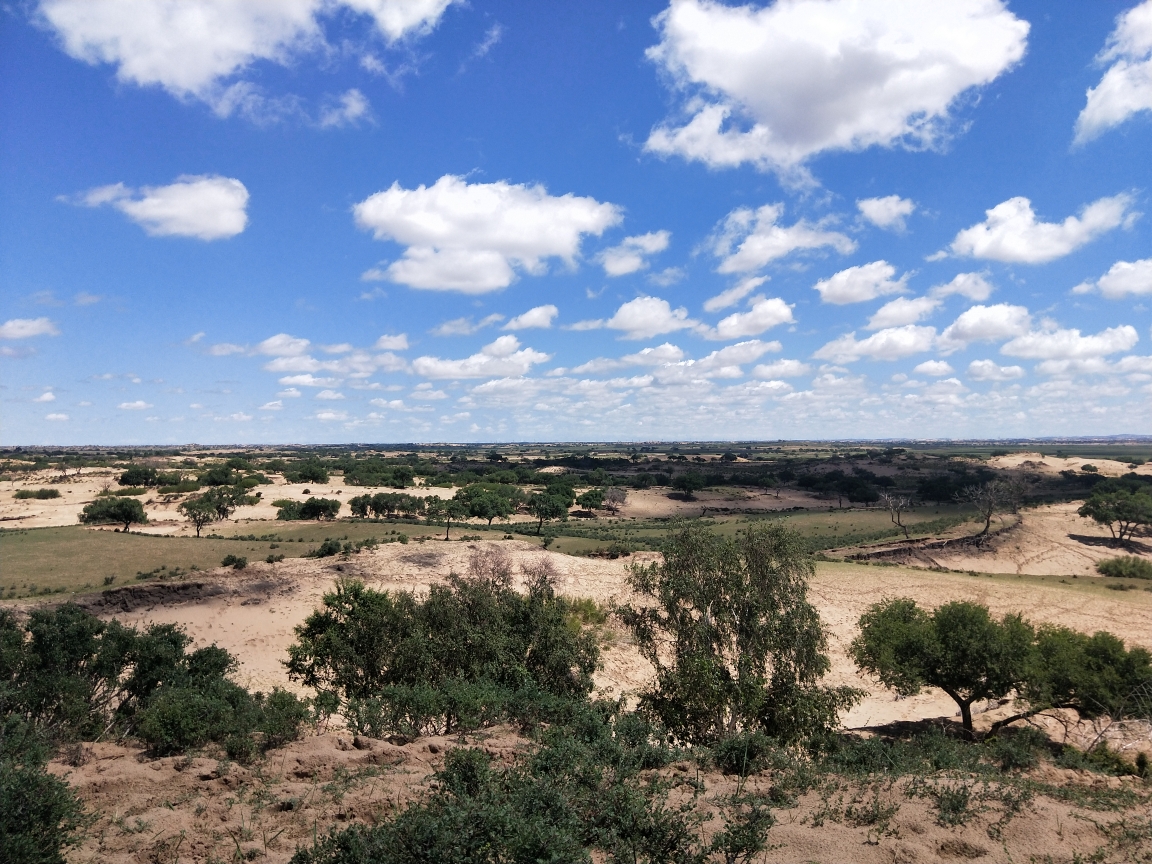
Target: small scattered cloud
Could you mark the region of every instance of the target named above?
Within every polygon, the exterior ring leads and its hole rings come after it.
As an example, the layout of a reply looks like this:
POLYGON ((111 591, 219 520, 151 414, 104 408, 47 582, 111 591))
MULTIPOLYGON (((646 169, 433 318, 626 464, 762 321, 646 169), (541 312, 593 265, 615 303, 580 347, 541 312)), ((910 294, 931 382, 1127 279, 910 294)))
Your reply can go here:
POLYGON ((401 333, 397 335, 381 335, 373 346, 377 350, 400 351, 409 349, 409 343, 406 334, 401 333))
POLYGON ((207 352, 210 356, 228 356, 238 354, 242 354, 247 351, 246 347, 231 343, 219 343, 210 346, 207 352))
POLYGON ((800 377, 810 374, 812 370, 810 365, 796 359, 781 359, 771 363, 758 365, 754 367, 751 373, 753 377, 770 380, 800 377))
POLYGON ((527 348, 521 348, 519 341, 514 335, 504 335, 486 345, 477 353, 461 360, 451 360, 428 356, 416 358, 412 364, 413 372, 423 377, 433 379, 462 379, 521 376, 527 373, 531 367, 550 359, 550 355, 527 348))
POLYGON ((194 334, 184 341, 184 345, 193 345, 198 343, 207 335, 203 330, 194 334))
POLYGON ((317 412, 313 417, 320 422, 339 422, 347 420, 349 415, 346 411, 325 410, 317 412))
POLYGON ((880 330, 863 340, 856 340, 854 331, 828 343, 814 353, 813 357, 837 363, 852 362, 866 357, 875 360, 890 361, 931 350, 936 338, 936 328, 911 325, 880 330))
POLYGON ((917 323, 935 311, 940 305, 940 301, 931 297, 905 298, 899 297, 885 304, 872 315, 865 329, 876 330, 917 323))
POLYGON ((882 296, 906 291, 906 283, 910 275, 906 273, 897 279, 893 278, 896 272, 896 268, 884 260, 880 260, 866 264, 847 268, 826 279, 818 281, 813 289, 820 293, 822 302, 839 305, 868 301, 882 296))
POLYGON ((145 410, 153 407, 154 406, 142 400, 136 400, 134 401, 119 403, 118 408, 122 410, 145 410))
POLYGON ((988 280, 986 273, 959 273, 950 282, 934 286, 929 291, 929 297, 941 299, 954 295, 960 295, 976 302, 982 302, 988 299, 994 288, 988 280))
POLYGON ((504 320, 504 316, 494 312, 475 323, 470 317, 463 317, 446 321, 430 331, 433 336, 443 337, 470 335, 504 320))
POLYGON ((802 219, 790 226, 778 225, 785 208, 782 203, 763 205, 759 209, 741 208, 731 211, 711 240, 712 253, 721 260, 717 273, 747 273, 760 269, 771 262, 785 257, 797 251, 831 248, 844 255, 856 250, 856 243, 845 234, 826 229, 827 221, 812 223, 802 219))
POLYGON ((65 422, 69 420, 69 415, 65 413, 50 413, 45 416, 46 420, 54 422, 65 422))
POLYGON ((625 238, 619 245, 604 250, 596 256, 607 276, 614 277, 627 275, 649 267, 648 257, 668 249, 671 233, 667 229, 625 238))
POLYGON ((1028 197, 1014 197, 986 211, 986 220, 959 232, 949 248, 953 254, 1009 263, 1043 264, 1063 257, 1119 226, 1129 227, 1138 215, 1131 210, 1133 196, 1123 193, 1115 196, 1102 198, 1084 207, 1079 216, 1070 216, 1060 223, 1039 222, 1028 197))
POLYGON ((267 402, 261 406, 258 410, 265 411, 279 411, 283 409, 283 401, 278 399, 267 402))
POLYGON ((883 229, 903 232, 906 228, 905 219, 915 211, 916 205, 912 200, 902 198, 896 194, 887 196, 857 200, 856 205, 863 219, 873 225, 883 229))
POLYGON ((757 335, 782 324, 795 322, 792 312, 792 307, 781 299, 756 296, 749 300, 750 311, 732 314, 722 319, 715 328, 701 327, 697 331, 706 338, 713 340, 727 340, 757 335))
POLYGON ((992 360, 973 360, 968 367, 968 376, 974 380, 1000 382, 1014 380, 1024 376, 1025 370, 1019 366, 1000 366, 992 360))
POLYGON ((73 300, 74 305, 81 306, 88 306, 97 304, 103 299, 101 296, 82 291, 74 295, 73 300))
POLYGON ((338 128, 357 125, 362 121, 370 119, 370 102, 359 89, 353 88, 331 100, 321 108, 318 124, 321 128, 338 128))
POLYGON ((715 312, 736 304, 770 279, 766 276, 758 276, 743 279, 733 286, 710 298, 704 302, 703 309, 707 312, 715 312))
POLYGON ((940 360, 929 360, 921 363, 914 367, 913 372, 917 374, 925 375, 935 377, 941 377, 954 374, 954 369, 948 362, 940 360))
POLYGON ((17 340, 47 335, 56 337, 60 332, 56 325, 47 317, 41 317, 33 319, 11 319, 0 325, 0 339, 17 340))
POLYGON ((280 378, 278 383, 283 386, 296 387, 311 387, 324 388, 337 386, 341 383, 340 379, 331 377, 318 377, 309 373, 285 376, 280 378))
POLYGON ((54 402, 57 398, 53 392, 49 390, 43 393, 39 396, 31 400, 36 403, 49 403, 54 402))
POLYGON ((239 180, 215 175, 184 175, 169 185, 132 189, 121 183, 96 188, 66 200, 89 207, 109 205, 119 210, 139 225, 151 236, 178 236, 210 241, 231 238, 243 232, 247 224, 248 189, 239 180))
POLYGON ((316 399, 328 401, 335 401, 344 400, 345 398, 343 393, 329 389, 325 389, 317 393, 315 397, 316 399))
POLYGON ((302 395, 301 391, 293 387, 290 387, 284 390, 279 391, 276 395, 282 398, 300 398, 302 395))
POLYGON ((256 347, 256 352, 260 354, 277 357, 298 356, 305 354, 312 343, 307 339, 295 337, 285 333, 279 333, 260 342, 256 347))
POLYGON ((553 321, 558 314, 558 308, 554 305, 549 304, 533 308, 511 319, 500 329, 514 331, 536 328, 545 329, 551 328, 553 321))
POLYGON ((685 269, 678 267, 668 267, 660 271, 649 274, 646 278, 649 283, 662 287, 666 287, 677 283, 684 280, 687 275, 685 269))
MULTIPOLYGON (((649 296, 643 296, 622 304, 611 318, 599 325, 612 329, 622 331, 624 339, 644 339, 696 326, 698 324, 688 317, 687 309, 682 307, 674 310, 667 301, 661 298, 649 296)), ((591 322, 581 322, 571 328, 575 329, 591 322)), ((590 325, 587 329, 593 329, 590 325)))

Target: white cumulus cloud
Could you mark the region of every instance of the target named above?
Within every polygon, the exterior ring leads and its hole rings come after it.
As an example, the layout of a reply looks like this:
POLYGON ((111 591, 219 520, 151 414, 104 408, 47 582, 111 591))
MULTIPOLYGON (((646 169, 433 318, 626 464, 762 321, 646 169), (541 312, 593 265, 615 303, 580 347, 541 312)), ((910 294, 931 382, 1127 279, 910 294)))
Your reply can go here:
POLYGON ((794 322, 792 307, 780 298, 767 298, 758 295, 749 301, 750 309, 746 312, 732 314, 724 318, 713 328, 700 328, 701 335, 710 340, 727 340, 757 335, 781 324, 794 322))
POLYGON ((984 273, 960 273, 949 282, 932 287, 928 295, 936 299, 954 295, 960 295, 977 302, 982 302, 988 299, 994 289, 984 273))
POLYGON ((416 288, 479 294, 502 289, 513 282, 519 270, 536 275, 546 272, 546 259, 559 258, 574 267, 584 234, 598 235, 622 220, 620 207, 587 197, 549 195, 544 187, 501 182, 468 184, 463 177, 444 175, 433 185, 404 190, 397 182, 354 206, 355 222, 381 240, 390 240, 406 247, 402 257, 382 271, 390 281, 416 288))
POLYGON ((1070 216, 1060 223, 1038 222, 1030 200, 1024 197, 1014 197, 986 211, 986 220, 959 232, 949 248, 954 254, 1010 263, 1041 264, 1063 257, 1104 234, 1122 225, 1130 225, 1135 216, 1130 210, 1132 202, 1131 195, 1123 194, 1102 198, 1084 207, 1079 217, 1070 216))
POLYGON ((78 203, 93 207, 110 205, 119 210, 143 228, 151 236, 180 236, 209 241, 231 238, 246 229, 249 194, 243 183, 236 179, 213 175, 185 175, 168 185, 132 189, 121 183, 91 189, 73 199, 78 203))
POLYGON ((1118 261, 1109 268, 1108 272, 1094 282, 1084 282, 1072 289, 1076 293, 1087 293, 1096 288, 1104 296, 1111 299, 1118 299, 1128 295, 1152 295, 1152 257, 1131 262, 1118 261))
POLYGON ((646 52, 685 97, 686 123, 657 126, 646 143, 648 151, 702 161, 712 167, 732 167, 745 163, 794 175, 806 159, 825 150, 860 150, 872 146, 936 147, 951 125, 951 108, 960 95, 996 79, 1023 58, 1029 25, 1011 14, 1000 0, 941 0, 928 4, 914 0, 790 0, 762 6, 728 6, 712 0, 675 0, 654 20, 661 41, 646 52))
POLYGON ((828 343, 814 353, 814 357, 837 363, 851 362, 867 357, 876 360, 894 360, 932 349, 936 336, 936 328, 910 325, 882 330, 862 340, 856 340, 854 331, 828 343))
POLYGON ((813 288, 820 293, 822 302, 840 305, 872 300, 885 295, 904 292, 909 273, 895 280, 896 268, 882 259, 871 263, 851 267, 836 273, 827 279, 818 281, 813 288))
POLYGON ((760 364, 754 367, 751 374, 757 378, 768 380, 801 377, 811 373, 810 365, 794 359, 782 359, 766 364, 760 364))
POLYGON ((397 335, 381 335, 374 345, 374 349, 391 351, 402 350, 407 350, 409 346, 407 335, 402 333, 397 335))
POLYGON ((1026 307, 1003 304, 996 304, 991 306, 975 305, 959 315, 956 320, 941 333, 939 340, 939 348, 947 353, 962 349, 972 342, 999 341, 1027 333, 1031 323, 1031 317, 1026 307))
POLYGON ((34 398, 32 401, 36 403, 49 403, 56 400, 55 394, 51 391, 46 391, 39 396, 34 398))
POLYGON ((322 109, 318 123, 323 128, 344 127, 356 124, 370 116, 370 105, 367 99, 359 89, 351 88, 322 109))
POLYGON ((134 401, 120 403, 118 407, 122 410, 145 410, 153 407, 151 404, 147 403, 143 400, 136 400, 134 401))
POLYGON ((630 274, 649 267, 648 257, 667 249, 670 241, 670 233, 667 229, 626 238, 618 245, 602 251, 597 257, 607 275, 613 277, 630 274))
POLYGON ((916 323, 929 315, 939 307, 941 301, 929 296, 924 297, 910 298, 900 297, 886 303, 871 316, 867 325, 867 329, 876 330, 916 323))
POLYGON ((11 319, 0 325, 0 339, 23 339, 44 335, 57 336, 60 332, 54 323, 48 318, 43 317, 32 319, 11 319))
POLYGON ((443 337, 469 335, 504 320, 504 316, 498 313, 493 313, 475 322, 470 317, 463 317, 442 322, 430 331, 433 335, 443 337))
POLYGON ((554 305, 548 304, 533 308, 511 319, 502 329, 514 331, 535 328, 547 329, 551 327, 553 321, 558 314, 558 308, 554 305))
POLYGON ((866 221, 878 227, 889 230, 903 231, 906 227, 905 219, 915 211, 916 205, 912 200, 902 198, 896 194, 888 196, 857 200, 856 205, 862 216, 866 221))
POLYGON ((643 296, 622 304, 611 318, 601 324, 607 328, 624 331, 624 339, 644 339, 696 326, 698 323, 689 318, 686 308, 672 309, 668 301, 657 297, 643 296))
POLYGON ((317 399, 327 401, 335 401, 344 400, 345 398, 343 393, 329 389, 325 389, 317 393, 315 397, 317 399))
POLYGON ((739 207, 727 216, 713 239, 712 252, 722 260, 717 270, 721 273, 742 273, 754 271, 777 259, 782 258, 796 251, 830 247, 845 255, 855 250, 857 244, 844 234, 826 229, 823 223, 812 223, 802 219, 790 226, 777 224, 784 211, 783 203, 762 205, 755 210, 739 207))
POLYGON ((459 360, 451 360, 428 356, 416 358, 412 363, 413 371, 422 377, 434 379, 461 379, 523 376, 534 365, 550 360, 550 355, 527 348, 521 348, 518 339, 510 334, 498 338, 470 357, 459 360))
POLYGON ((260 406, 259 410, 268 411, 278 411, 283 409, 283 401, 278 399, 270 401, 260 406))
POLYGON ((1097 61, 1102 64, 1111 64, 1097 85, 1087 91, 1086 103, 1076 122, 1075 140, 1079 145, 1088 141, 1142 111, 1152 111, 1152 0, 1146 0, 1117 17, 1117 23, 1097 61))
POLYGON ((999 366, 994 360, 985 360, 973 360, 968 367, 968 376, 975 380, 1003 382, 1020 378, 1024 376, 1025 372, 1021 366, 999 366))
POLYGON ((913 372, 919 374, 935 377, 940 377, 953 374, 954 369, 948 362, 940 360, 929 360, 921 363, 914 367, 913 372))

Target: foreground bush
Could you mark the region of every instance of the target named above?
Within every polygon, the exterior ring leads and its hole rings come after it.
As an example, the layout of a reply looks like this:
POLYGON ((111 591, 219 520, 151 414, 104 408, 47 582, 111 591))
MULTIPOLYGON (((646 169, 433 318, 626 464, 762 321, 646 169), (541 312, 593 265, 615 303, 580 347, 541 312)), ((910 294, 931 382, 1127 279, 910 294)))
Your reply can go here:
POLYGON ((1098 562, 1096 566, 1097 571, 1107 577, 1121 578, 1152 579, 1152 562, 1135 556, 1123 556, 1098 562))
POLYGON ((778 524, 751 525, 742 536, 730 540, 693 525, 678 531, 664 547, 664 562, 631 567, 629 585, 651 603, 620 608, 619 615, 635 636, 640 651, 656 669, 656 682, 641 694, 641 707, 683 742, 709 743, 743 731, 758 731, 784 742, 804 741, 829 733, 839 714, 859 698, 858 690, 822 686, 819 682, 830 668, 825 631, 815 608, 807 600, 807 584, 815 569, 803 538, 778 524))
POLYGON ((23 625, 8 610, 0 610, 0 701, 6 722, 26 723, 52 745, 93 739, 110 734, 138 737, 159 753, 175 753, 211 742, 222 744, 240 760, 292 739, 304 716, 305 706, 291 694, 276 690, 269 696, 249 692, 226 679, 236 664, 229 652, 214 646, 188 651, 191 639, 175 625, 151 625, 140 632, 114 621, 105 623, 71 603, 52 610, 33 610, 23 625))
POLYGON ((444 733, 491 724, 552 700, 584 700, 590 692, 599 654, 594 637, 571 625, 569 601, 555 594, 551 574, 546 568, 530 574, 526 595, 511 589, 509 562, 503 553, 478 554, 473 561, 470 578, 451 575, 447 585, 433 586, 425 600, 407 592, 377 592, 356 581, 342 581, 323 599, 323 610, 314 613, 296 630, 298 642, 290 647, 287 665, 290 677, 347 706, 354 721, 377 736, 394 731, 403 734, 444 733))

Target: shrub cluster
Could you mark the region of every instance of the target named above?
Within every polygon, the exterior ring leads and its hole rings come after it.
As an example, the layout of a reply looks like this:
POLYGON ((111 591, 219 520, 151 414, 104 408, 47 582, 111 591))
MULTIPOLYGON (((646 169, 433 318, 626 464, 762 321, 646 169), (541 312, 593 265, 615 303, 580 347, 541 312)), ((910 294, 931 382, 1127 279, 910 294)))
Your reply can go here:
POLYGON ((1122 556, 1098 562, 1096 566, 1097 571, 1106 577, 1144 579, 1152 580, 1152 562, 1136 556, 1122 556))
POLYGON ((34 499, 39 500, 46 500, 60 498, 61 496, 59 490, 52 488, 42 488, 34 490, 20 489, 15 492, 13 497, 18 500, 34 499))
POLYGON ((412 485, 415 474, 411 466, 404 464, 389 463, 382 459, 374 458, 361 460, 352 460, 344 466, 344 484, 356 486, 404 488, 412 485))
POLYGON ((278 508, 277 519, 290 521, 301 520, 314 520, 335 519, 343 503, 334 499, 311 497, 303 502, 297 502, 290 499, 279 499, 271 503, 278 508))
POLYGON ((291 483, 327 483, 329 479, 329 471, 319 460, 311 459, 301 461, 284 471, 284 478, 291 483))
POLYGON ((371 515, 378 518, 391 517, 398 513, 407 516, 413 517, 423 513, 425 506, 424 498, 403 493, 376 493, 372 495, 365 494, 351 498, 348 503, 353 515, 363 518, 371 515))

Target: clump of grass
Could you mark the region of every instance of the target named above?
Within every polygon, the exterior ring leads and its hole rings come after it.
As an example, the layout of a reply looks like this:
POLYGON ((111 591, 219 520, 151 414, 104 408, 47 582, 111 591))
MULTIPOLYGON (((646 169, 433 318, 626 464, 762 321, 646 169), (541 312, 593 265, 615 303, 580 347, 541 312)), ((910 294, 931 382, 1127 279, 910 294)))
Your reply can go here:
POLYGON ((1096 568, 1098 572, 1107 577, 1143 579, 1152 580, 1152 562, 1133 555, 1103 560, 1097 563, 1096 568))
POLYGON ((34 499, 41 500, 56 499, 61 497, 59 490, 50 488, 42 488, 34 490, 26 489, 17 490, 14 494, 14 498, 18 500, 34 499))

